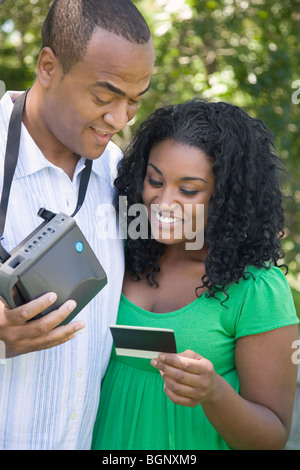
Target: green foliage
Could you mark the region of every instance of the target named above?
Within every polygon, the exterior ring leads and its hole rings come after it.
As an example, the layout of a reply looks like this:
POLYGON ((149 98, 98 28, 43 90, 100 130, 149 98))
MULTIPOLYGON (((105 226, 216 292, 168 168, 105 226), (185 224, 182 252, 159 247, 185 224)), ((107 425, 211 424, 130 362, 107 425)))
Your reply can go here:
POLYGON ((48 0, 4 0, 0 5, 0 79, 6 83, 7 89, 25 89, 31 85, 35 77, 36 60, 39 53, 41 41, 41 36, 40 32, 43 20, 51 2, 48 0))
MULTIPOLYGON (((285 200, 287 223, 286 235, 283 244, 286 254, 285 260, 290 270, 289 279, 298 299, 300 292, 300 183, 300 90, 300 47, 300 0, 275 1, 271 0, 138 0, 133 1, 146 18, 152 31, 156 49, 156 63, 150 91, 143 100, 137 115, 133 122, 116 142, 122 146, 127 144, 138 124, 156 108, 166 104, 180 102, 198 96, 227 101, 241 106, 253 116, 260 116, 276 135, 279 154, 286 163, 287 175, 282 182, 285 194, 290 197, 285 200)), ((35 78, 35 66, 40 47, 40 30, 43 19, 51 2, 47 0, 6 0, 0 4, 0 80, 5 81, 7 89, 23 89, 28 87, 35 78)))

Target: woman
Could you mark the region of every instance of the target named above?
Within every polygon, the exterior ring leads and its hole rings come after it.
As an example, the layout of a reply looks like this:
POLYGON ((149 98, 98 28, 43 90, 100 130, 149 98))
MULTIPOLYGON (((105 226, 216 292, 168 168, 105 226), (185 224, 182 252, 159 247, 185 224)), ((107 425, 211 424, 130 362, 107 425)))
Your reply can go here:
MULTIPOLYGON (((139 129, 120 166, 115 184, 119 195, 127 197, 129 207, 136 203, 143 203, 147 211, 151 233, 148 237, 128 237, 126 244, 126 270, 117 323, 122 324, 174 329, 178 354, 160 354, 158 358, 150 360, 116 355, 114 349, 104 381, 93 441, 93 449, 194 449, 283 449, 290 431, 296 381, 296 367, 292 362, 292 343, 298 337, 297 318, 288 284, 278 262, 282 255, 280 240, 283 234, 284 221, 278 174, 281 164, 275 152, 271 133, 260 120, 251 118, 238 107, 221 102, 215 103, 197 99, 186 103, 157 110, 139 129), (203 214, 196 210, 204 206, 203 214)), ((128 228, 133 219, 128 217, 128 228)))

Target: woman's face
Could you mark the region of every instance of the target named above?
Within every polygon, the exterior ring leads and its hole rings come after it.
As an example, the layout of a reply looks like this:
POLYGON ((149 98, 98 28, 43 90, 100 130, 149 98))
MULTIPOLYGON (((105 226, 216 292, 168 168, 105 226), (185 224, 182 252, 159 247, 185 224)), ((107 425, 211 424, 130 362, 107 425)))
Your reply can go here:
POLYGON ((197 246, 193 243, 189 243, 191 249, 202 249, 204 238, 204 229, 206 225, 208 204, 214 189, 214 178, 211 161, 205 153, 198 148, 183 144, 170 140, 166 140, 155 145, 150 152, 146 174, 143 187, 143 202, 146 207, 153 237, 159 242, 170 245, 184 242, 187 248, 187 242, 196 241, 197 246), (201 240, 201 246, 198 245, 201 240))

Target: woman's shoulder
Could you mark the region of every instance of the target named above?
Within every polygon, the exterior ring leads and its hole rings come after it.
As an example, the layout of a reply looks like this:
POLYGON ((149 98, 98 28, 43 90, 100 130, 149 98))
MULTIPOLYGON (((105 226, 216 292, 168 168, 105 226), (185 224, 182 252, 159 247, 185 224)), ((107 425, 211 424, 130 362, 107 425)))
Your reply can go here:
POLYGON ((260 269, 250 267, 249 272, 253 277, 249 282, 248 287, 243 298, 242 308, 240 310, 240 317, 237 330, 237 336, 242 336, 245 334, 249 334, 266 331, 271 329, 299 323, 296 312, 290 287, 285 274, 287 272, 281 267, 270 265, 260 269))
POLYGON ((288 282, 286 276, 287 267, 283 266, 275 266, 271 264, 267 264, 263 267, 247 266, 244 271, 244 273, 237 285, 241 288, 249 289, 251 285, 259 285, 264 286, 266 289, 268 286, 272 287, 288 287, 288 282))
POLYGON ((281 304, 284 299, 288 299, 291 304, 292 299, 291 290, 286 277, 286 269, 284 266, 280 267, 269 264, 264 267, 247 266, 242 277, 240 278, 239 282, 230 284, 227 288, 228 300, 224 303, 231 306, 240 307, 253 306, 256 302, 265 304, 272 303, 281 304))

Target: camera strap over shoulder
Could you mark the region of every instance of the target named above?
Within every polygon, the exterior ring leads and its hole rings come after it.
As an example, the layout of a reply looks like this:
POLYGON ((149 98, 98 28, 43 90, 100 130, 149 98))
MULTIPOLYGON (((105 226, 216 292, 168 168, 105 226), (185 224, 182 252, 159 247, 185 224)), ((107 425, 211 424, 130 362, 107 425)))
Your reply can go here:
MULTIPOLYGON (((28 90, 18 97, 14 104, 9 123, 4 164, 4 175, 2 193, 0 205, 0 262, 4 263, 8 259, 10 258, 10 254, 4 249, 1 243, 4 230, 8 203, 11 186, 18 158, 20 142, 22 119, 27 94, 29 90, 28 90)), ((86 159, 85 167, 82 172, 80 182, 77 204, 75 209, 71 217, 74 217, 83 204, 92 168, 92 160, 86 159)), ((47 220, 51 219, 55 214, 42 208, 37 214, 47 220)))

